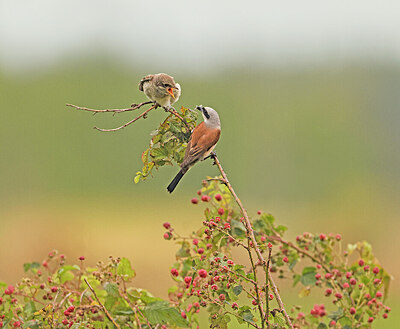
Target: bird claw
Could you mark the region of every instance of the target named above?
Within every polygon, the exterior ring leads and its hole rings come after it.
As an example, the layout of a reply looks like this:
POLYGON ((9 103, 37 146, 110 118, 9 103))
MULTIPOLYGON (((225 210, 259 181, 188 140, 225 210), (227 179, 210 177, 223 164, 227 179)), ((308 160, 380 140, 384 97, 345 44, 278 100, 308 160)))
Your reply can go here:
POLYGON ((135 103, 134 103, 132 105, 131 103, 131 108, 135 108, 139 105, 135 103))

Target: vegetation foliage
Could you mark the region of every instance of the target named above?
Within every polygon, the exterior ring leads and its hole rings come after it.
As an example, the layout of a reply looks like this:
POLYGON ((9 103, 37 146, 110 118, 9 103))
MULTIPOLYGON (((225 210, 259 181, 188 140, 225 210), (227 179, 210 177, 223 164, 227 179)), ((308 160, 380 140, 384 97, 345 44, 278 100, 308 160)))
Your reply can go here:
MULTIPOLYGON (((197 197, 191 199, 194 205, 201 203, 205 206, 203 223, 188 236, 180 236, 170 223, 164 223, 165 232, 164 239, 174 241, 178 246, 176 261, 171 268, 171 274, 174 284, 168 291, 169 301, 154 297, 146 290, 134 287, 132 282, 136 274, 127 258, 111 258, 107 263, 99 262, 95 268, 86 267, 84 257, 80 257, 78 264, 68 264, 66 257, 53 250, 42 263, 35 262, 23 265, 27 276, 14 286, 0 282, 0 328, 141 328, 199 328, 199 313, 201 309, 208 313, 209 325, 213 328, 228 328, 233 323, 247 327, 262 328, 371 328, 377 316, 387 318, 391 308, 383 304, 388 292, 390 276, 382 267, 374 256, 370 245, 365 242, 344 246, 340 234, 322 234, 302 233, 293 242, 283 239, 287 228, 278 224, 271 214, 259 212, 251 220, 251 228, 245 222, 243 211, 236 203, 222 176, 204 180, 197 197), (285 310, 277 292, 272 289, 269 276, 292 282, 294 289, 298 289, 300 298, 308 296, 311 290, 318 290, 322 300, 309 311, 296 305, 287 308, 288 318, 284 316, 285 310), (241 262, 233 257, 234 248, 243 248, 248 256, 247 262, 241 262), (263 264, 254 254, 260 252, 268 262, 263 264), (333 303, 333 308, 325 306, 325 300, 333 303), (250 229, 254 233, 255 240, 251 239, 250 229)), ((142 155, 143 169, 136 174, 135 183, 152 175, 152 169, 181 162, 191 129, 195 126, 196 116, 191 110, 182 108, 181 112, 186 124, 171 113, 153 134, 149 147, 142 155)))

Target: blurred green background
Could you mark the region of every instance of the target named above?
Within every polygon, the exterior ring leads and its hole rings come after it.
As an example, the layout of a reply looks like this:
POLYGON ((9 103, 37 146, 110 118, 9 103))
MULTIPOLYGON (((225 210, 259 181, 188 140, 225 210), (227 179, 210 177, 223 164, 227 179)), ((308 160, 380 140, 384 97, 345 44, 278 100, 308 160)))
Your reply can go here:
MULTIPOLYGON (((27 7, 15 8, 11 1, 5 1, 1 3, 0 64, 0 280, 13 283, 23 276, 22 263, 44 258, 51 249, 58 249, 72 260, 83 254, 91 265, 112 255, 129 257, 138 273, 135 284, 164 297, 172 282, 169 278, 169 266, 173 263, 176 247, 162 238, 164 221, 170 221, 178 231, 187 234, 202 224, 202 205, 192 206, 190 202, 205 175, 217 175, 217 170, 206 160, 190 172, 171 196, 166 191, 166 187, 177 171, 176 167, 164 168, 145 183, 133 184, 134 173, 141 168, 140 154, 147 146, 151 133, 166 114, 161 110, 119 132, 101 133, 91 127, 115 127, 131 119, 135 113, 93 115, 65 107, 66 102, 96 108, 123 108, 146 99, 136 86, 143 75, 160 71, 172 74, 184 89, 177 106, 193 107, 199 104, 214 107, 220 114, 223 132, 216 150, 234 186, 252 215, 259 209, 273 213, 279 222, 289 227, 289 236, 293 237, 305 231, 341 233, 346 243, 368 239, 383 266, 397 278, 400 273, 399 249, 400 145, 400 67, 397 55, 381 47, 379 51, 372 47, 366 59, 365 49, 356 48, 332 57, 318 51, 327 45, 310 37, 314 47, 308 56, 296 41, 296 26, 282 32, 285 37, 293 33, 292 48, 278 47, 286 57, 282 60, 251 51, 239 51, 233 62, 228 51, 240 48, 237 43, 230 45, 229 33, 222 24, 217 31, 228 33, 228 38, 217 38, 208 30, 203 31, 212 41, 202 40, 200 54, 192 39, 180 28, 176 53, 167 50, 166 61, 162 47, 135 47, 133 58, 117 56, 125 50, 107 42, 119 43, 116 37, 100 43, 108 28, 121 33, 121 40, 131 34, 132 40, 139 44, 147 38, 134 29, 118 25, 112 26, 99 19, 96 24, 79 25, 83 15, 106 9, 86 6, 76 20, 81 32, 100 29, 98 36, 87 36, 90 47, 79 50, 78 36, 67 37, 70 25, 44 20, 43 34, 38 30, 30 36, 28 30, 36 28, 40 21, 18 20, 24 26, 17 28, 8 16, 28 15, 27 7), (73 47, 74 52, 63 48, 63 41, 73 47), (289 58, 297 58, 296 53, 304 59, 301 63, 289 58), (27 46, 21 55, 19 44, 27 46), (221 58, 208 57, 216 52, 221 58)), ((394 280, 388 304, 399 310, 400 285, 394 280)), ((257 36, 262 48, 267 52, 271 30, 266 22, 264 33, 257 36)), ((64 17, 45 1, 40 1, 45 16, 64 17)), ((379 328, 393 328, 400 318, 392 313, 388 320, 380 322, 379 328)), ((284 284, 282 289, 289 299, 299 304, 294 291, 284 284)), ((240 32, 239 43, 246 40, 246 28, 240 32)), ((351 39, 339 29, 338 36, 351 43, 351 39)), ((163 27, 162 21, 157 21, 151 31, 163 27)), ((331 46, 344 47, 333 38, 331 46)), ((381 23, 387 17, 377 11, 381 23)), ((313 23, 324 28, 323 22, 317 20, 313 23)), ((252 20, 249 11, 243 18, 252 20)), ((371 44, 380 39, 374 34, 371 44)), ((217 14, 223 10, 216 5, 217 14)))

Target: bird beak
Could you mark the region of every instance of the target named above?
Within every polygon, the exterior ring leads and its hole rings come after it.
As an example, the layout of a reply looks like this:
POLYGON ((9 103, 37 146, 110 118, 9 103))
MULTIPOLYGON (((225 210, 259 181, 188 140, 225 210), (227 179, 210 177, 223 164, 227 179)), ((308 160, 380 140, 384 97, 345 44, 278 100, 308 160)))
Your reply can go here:
POLYGON ((201 111, 202 112, 203 107, 201 104, 200 106, 196 106, 196 108, 194 109, 201 111))
POLYGON ((168 88, 167 91, 174 99, 175 97, 173 91, 173 89, 172 88, 168 88))

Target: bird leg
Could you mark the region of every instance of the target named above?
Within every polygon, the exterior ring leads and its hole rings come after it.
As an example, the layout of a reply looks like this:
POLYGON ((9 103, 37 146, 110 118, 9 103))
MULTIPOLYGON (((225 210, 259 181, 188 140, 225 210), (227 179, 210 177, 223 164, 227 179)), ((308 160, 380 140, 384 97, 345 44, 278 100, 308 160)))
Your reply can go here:
POLYGON ((209 155, 203 159, 203 161, 209 158, 213 159, 214 160, 213 165, 216 165, 215 159, 217 156, 216 152, 214 151, 213 151, 209 154, 211 155, 209 155))

